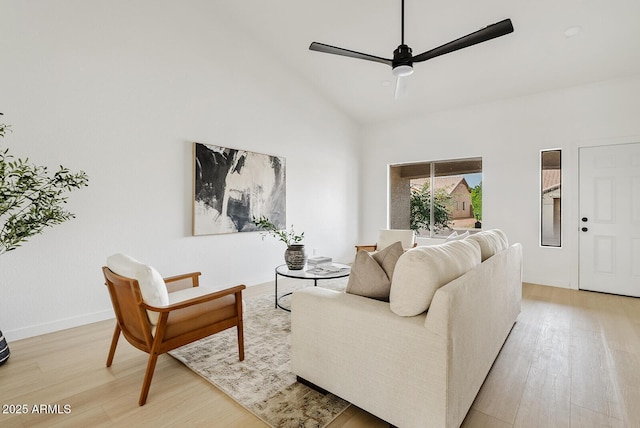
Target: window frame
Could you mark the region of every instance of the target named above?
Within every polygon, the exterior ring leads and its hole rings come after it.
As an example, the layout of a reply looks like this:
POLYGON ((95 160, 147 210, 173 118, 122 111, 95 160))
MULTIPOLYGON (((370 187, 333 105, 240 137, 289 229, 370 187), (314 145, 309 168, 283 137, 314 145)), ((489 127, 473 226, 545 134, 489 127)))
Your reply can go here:
POLYGON ((540 149, 539 162, 539 192, 538 196, 539 200, 539 247, 544 248, 560 249, 563 248, 563 238, 562 240, 563 229, 562 225, 563 221, 563 209, 562 205, 563 191, 563 170, 562 166, 563 154, 561 148, 540 149), (559 198, 553 198, 559 200, 557 218, 555 212, 555 201, 554 203, 552 224, 555 225, 556 217, 558 221, 557 245, 550 243, 545 243, 545 218, 548 214, 545 216, 545 206, 544 201, 545 185, 544 170, 552 168, 545 168, 543 155, 550 152, 558 152, 558 158, 557 162, 559 171, 558 176, 558 188, 559 198))
MULTIPOLYGON (((481 174, 479 185, 483 180, 483 160, 481 156, 464 158, 388 164, 387 173, 387 227, 394 229, 409 229, 411 224, 411 187, 409 183, 413 179, 428 178, 430 183, 436 183, 436 177, 475 174, 481 174), (396 192, 403 191, 403 196, 399 197, 396 192), (405 207, 404 198, 408 202, 405 207)), ((429 194, 429 219, 428 234, 418 235, 422 238, 446 239, 435 229, 434 192, 435 186, 430 185, 429 194)), ((459 205, 460 200, 454 200, 449 210, 454 211, 454 207, 459 205)), ((463 201, 463 211, 467 210, 466 201, 463 201)), ((483 226, 478 227, 473 231, 481 231, 483 226)), ((470 190, 474 187, 469 186, 470 190)))

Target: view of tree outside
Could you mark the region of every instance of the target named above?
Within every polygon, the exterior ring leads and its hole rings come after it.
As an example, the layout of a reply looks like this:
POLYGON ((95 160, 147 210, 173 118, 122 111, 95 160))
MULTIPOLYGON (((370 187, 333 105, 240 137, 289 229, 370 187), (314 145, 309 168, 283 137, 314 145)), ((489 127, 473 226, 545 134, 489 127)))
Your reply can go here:
POLYGON ((431 227, 430 212, 430 200, 431 194, 430 179, 416 179, 411 181, 410 215, 410 228, 420 234, 429 235, 430 230, 432 236, 447 236, 454 230, 475 229, 479 228, 482 217, 482 173, 468 174, 436 177, 434 196, 434 208, 433 231, 431 227))
POLYGON ((471 189, 471 199, 473 208, 473 212, 476 220, 481 221, 482 219, 482 181, 478 185, 472 188, 471 189))
MULTIPOLYGON (((430 230, 430 199, 431 195, 429 181, 426 181, 421 187, 411 187, 411 198, 410 225, 411 229, 416 231, 423 230, 430 230)), ((443 189, 437 189, 435 193, 434 204, 434 230, 442 230, 448 228, 452 218, 451 211, 452 197, 443 189)))

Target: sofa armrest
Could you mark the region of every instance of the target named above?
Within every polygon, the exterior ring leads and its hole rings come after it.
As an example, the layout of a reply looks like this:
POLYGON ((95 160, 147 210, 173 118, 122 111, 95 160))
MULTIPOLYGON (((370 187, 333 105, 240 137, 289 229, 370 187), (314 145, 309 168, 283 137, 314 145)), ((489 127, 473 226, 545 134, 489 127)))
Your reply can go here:
POLYGON ((491 257, 474 269, 440 288, 435 294, 426 318, 425 327, 433 333, 446 340, 449 354, 447 395, 448 409, 447 426, 461 423, 478 392, 509 333, 520 311, 522 284, 522 250, 520 244, 515 245, 491 257))
POLYGON ((436 408, 444 408, 444 397, 446 357, 446 341, 425 328, 426 313, 415 317, 401 317, 394 314, 387 303, 359 296, 316 287, 310 287, 293 292, 292 300, 292 325, 291 368, 293 373, 397 426, 415 426, 415 420, 443 420, 433 413, 436 408))

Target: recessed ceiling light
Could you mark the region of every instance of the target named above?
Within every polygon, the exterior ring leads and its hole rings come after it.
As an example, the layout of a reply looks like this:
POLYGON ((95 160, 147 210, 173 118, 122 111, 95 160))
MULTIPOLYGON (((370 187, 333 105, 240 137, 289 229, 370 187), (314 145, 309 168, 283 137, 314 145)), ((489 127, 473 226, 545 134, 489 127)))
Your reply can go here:
POLYGON ((577 26, 571 26, 566 29, 564 33, 567 38, 568 38, 572 37, 576 35, 581 31, 581 27, 577 26))

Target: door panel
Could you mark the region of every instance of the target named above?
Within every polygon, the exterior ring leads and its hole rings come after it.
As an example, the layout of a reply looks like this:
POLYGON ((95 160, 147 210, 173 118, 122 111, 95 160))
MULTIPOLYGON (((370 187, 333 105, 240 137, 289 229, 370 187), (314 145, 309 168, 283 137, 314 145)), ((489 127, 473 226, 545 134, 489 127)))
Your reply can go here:
POLYGON ((640 143, 632 144, 580 148, 580 220, 579 264, 579 288, 589 290, 640 297, 640 143))

